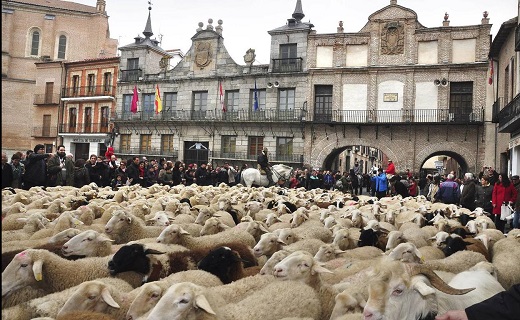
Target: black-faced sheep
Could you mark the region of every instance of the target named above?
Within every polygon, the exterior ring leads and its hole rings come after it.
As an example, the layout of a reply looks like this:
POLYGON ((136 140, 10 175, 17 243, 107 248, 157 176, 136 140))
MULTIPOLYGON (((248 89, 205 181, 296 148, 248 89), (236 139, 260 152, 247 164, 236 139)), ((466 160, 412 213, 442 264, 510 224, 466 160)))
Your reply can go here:
POLYGON ((223 246, 212 250, 203 258, 198 263, 198 268, 218 276, 221 281, 226 284, 244 277, 255 275, 260 271, 260 267, 256 266, 244 269, 243 260, 237 252, 228 247, 223 246))

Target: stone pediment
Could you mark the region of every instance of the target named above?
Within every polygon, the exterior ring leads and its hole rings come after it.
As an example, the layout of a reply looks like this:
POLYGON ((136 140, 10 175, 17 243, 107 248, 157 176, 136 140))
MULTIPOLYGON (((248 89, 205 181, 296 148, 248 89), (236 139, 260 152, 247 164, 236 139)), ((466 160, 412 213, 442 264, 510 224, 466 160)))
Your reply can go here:
POLYGON ((417 20, 417 16, 416 12, 410 9, 397 5, 390 5, 375 12, 368 17, 368 22, 359 32, 369 32, 371 23, 375 23, 383 21, 411 20, 415 20, 419 29, 423 27, 417 20))

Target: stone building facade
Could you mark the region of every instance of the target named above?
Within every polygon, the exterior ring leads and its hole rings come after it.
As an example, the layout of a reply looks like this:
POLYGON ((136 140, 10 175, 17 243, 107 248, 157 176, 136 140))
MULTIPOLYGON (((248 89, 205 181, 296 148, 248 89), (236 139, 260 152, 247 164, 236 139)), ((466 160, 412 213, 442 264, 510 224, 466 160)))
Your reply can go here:
POLYGON ((66 1, 54 0, 45 1, 35 0, 2 0, 2 150, 10 154, 31 149, 38 143, 46 144, 47 152, 54 152, 53 147, 57 142, 59 105, 64 72, 61 62, 78 60, 89 58, 117 56, 117 40, 110 38, 108 23, 104 0, 97 0, 95 7, 66 1))
POLYGON ((491 118, 492 86, 488 85, 490 36, 491 25, 487 16, 473 26, 451 27, 447 15, 439 27, 427 28, 420 23, 416 13, 392 0, 390 4, 369 16, 367 24, 357 33, 345 33, 341 23, 336 34, 318 34, 313 25, 302 21, 304 17, 301 0, 297 0, 295 11, 284 26, 268 31, 271 36, 271 57, 269 65, 254 65, 254 50, 250 49, 244 54, 244 64, 235 63, 225 49, 222 20, 215 26, 210 18, 206 27, 201 22, 192 39, 192 46, 177 66, 169 71, 161 69, 160 60, 170 58, 152 39, 150 19, 145 29, 145 39, 135 39, 145 47, 132 44, 121 48, 121 70, 114 127, 119 134, 115 141, 116 153, 124 157, 135 155, 163 156, 189 163, 210 161, 217 165, 227 162, 235 164, 255 163, 257 154, 264 147, 269 148, 270 162, 344 171, 349 169, 355 161, 364 160, 364 173, 374 163, 386 166, 388 159, 392 159, 399 170, 409 169, 417 173, 427 159, 437 155, 447 155, 458 161, 458 172, 477 172, 483 163, 490 161, 487 151, 490 147, 489 136, 494 131, 483 124, 491 118), (154 92, 159 87, 164 108, 159 114, 153 110, 154 92), (139 105, 136 114, 130 111, 134 88, 138 90, 139 105))

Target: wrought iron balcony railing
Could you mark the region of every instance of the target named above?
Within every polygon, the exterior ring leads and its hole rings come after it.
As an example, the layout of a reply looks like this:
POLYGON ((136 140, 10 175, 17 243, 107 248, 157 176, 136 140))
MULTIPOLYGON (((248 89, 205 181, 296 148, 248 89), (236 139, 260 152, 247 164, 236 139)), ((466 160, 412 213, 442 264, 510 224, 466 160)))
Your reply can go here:
POLYGON ((300 72, 304 69, 302 68, 303 64, 303 59, 301 58, 286 58, 284 59, 272 59, 272 72, 277 73, 296 72, 300 72))
POLYGON ((113 121, 147 121, 180 122, 193 121, 216 122, 253 122, 257 123, 272 122, 282 122, 286 123, 297 122, 309 122, 331 124, 335 123, 374 124, 429 123, 482 123, 484 119, 484 108, 468 110, 457 109, 453 110, 445 109, 388 110, 332 110, 325 114, 319 114, 309 115, 304 109, 276 110, 271 109, 254 111, 246 110, 231 111, 213 110, 200 111, 184 110, 171 111, 167 110, 158 114, 154 112, 116 113, 113 121))
POLYGON ((62 93, 62 98, 85 97, 95 97, 108 96, 115 97, 116 93, 116 86, 102 86, 95 86, 73 87, 69 87, 63 88, 62 93))
POLYGON ((59 125, 59 133, 110 133, 109 125, 108 121, 103 123, 65 123, 59 125))
MULTIPOLYGON (((240 160, 256 161, 258 154, 250 154, 246 152, 232 152, 214 151, 210 151, 210 157, 214 159, 240 160)), ((292 154, 288 155, 276 154, 271 153, 268 155, 271 163, 275 162, 296 163, 303 163, 303 154, 292 154)))
POLYGON ((142 80, 144 75, 142 69, 130 69, 128 70, 121 70, 120 73, 120 77, 119 81, 122 82, 129 82, 138 81, 142 80))
POLYGON ((60 101, 60 95, 58 94, 35 94, 34 97, 34 105, 59 105, 60 101))
POLYGON ((288 110, 260 110, 256 111, 244 110, 233 111, 229 110, 225 112, 221 110, 179 110, 175 111, 165 110, 157 114, 153 111, 149 112, 138 111, 137 113, 126 112, 122 113, 116 113, 113 121, 189 121, 234 122, 299 122, 303 120, 304 114, 302 109, 292 109, 288 110))
POLYGON ((497 130, 502 133, 511 133, 519 130, 520 126, 520 93, 516 97, 501 110, 498 115, 498 121, 499 125, 497 130))
POLYGON ((44 126, 37 126, 32 128, 32 137, 42 137, 55 138, 57 135, 57 129, 56 127, 44 126))
POLYGON ((148 148, 144 147, 140 148, 130 148, 114 147, 114 151, 118 156, 122 155, 127 156, 157 156, 169 158, 178 159, 178 151, 176 150, 156 148, 148 148))

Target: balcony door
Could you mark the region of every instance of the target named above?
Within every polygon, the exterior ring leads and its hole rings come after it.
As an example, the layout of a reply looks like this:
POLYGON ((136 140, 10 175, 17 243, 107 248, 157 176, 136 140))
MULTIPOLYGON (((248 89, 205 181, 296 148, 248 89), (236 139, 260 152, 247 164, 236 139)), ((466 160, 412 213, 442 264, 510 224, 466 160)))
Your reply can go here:
POLYGON ((469 121, 469 117, 472 112, 473 106, 473 82, 450 82, 450 91, 449 120, 460 121, 469 121))
POLYGON ((42 136, 45 137, 49 137, 51 132, 51 115, 44 115, 43 117, 42 136))
POLYGON ((208 162, 209 142, 191 141, 186 141, 184 144, 184 161, 187 165, 193 163, 197 163, 200 167, 200 164, 208 162))
POLYGON ((46 82, 45 93, 45 103, 48 104, 52 103, 53 88, 54 84, 53 82, 46 82))

